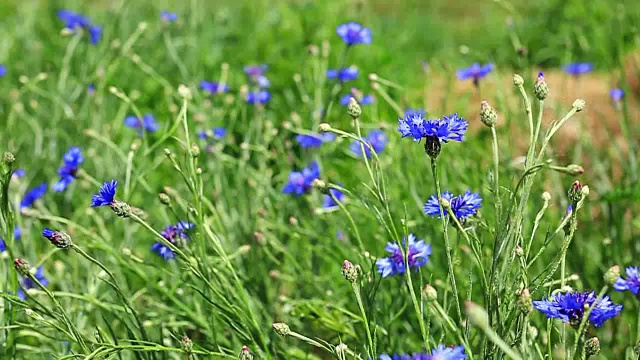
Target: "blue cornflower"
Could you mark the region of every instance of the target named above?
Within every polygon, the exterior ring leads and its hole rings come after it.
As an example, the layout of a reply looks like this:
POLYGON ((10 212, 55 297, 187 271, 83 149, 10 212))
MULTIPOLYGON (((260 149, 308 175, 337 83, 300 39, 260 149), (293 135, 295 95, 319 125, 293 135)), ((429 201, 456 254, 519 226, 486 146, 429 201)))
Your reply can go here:
POLYGON ((211 81, 202 80, 200 83, 200 88, 205 91, 211 94, 224 93, 228 92, 230 87, 226 84, 221 85, 220 83, 211 81))
POLYGON ((350 22, 337 26, 336 33, 342 38, 346 45, 350 46, 358 44, 369 44, 372 42, 372 38, 371 29, 364 27, 360 24, 355 22, 350 22))
POLYGON ((209 139, 210 138, 217 139, 221 139, 226 135, 227 131, 224 127, 216 127, 211 130, 211 131, 203 129, 198 132, 198 138, 205 140, 209 139))
POLYGON ((90 40, 93 45, 95 45, 100 41, 102 34, 102 26, 90 26, 89 29, 90 40))
POLYGON ((161 13, 161 20, 164 22, 175 22, 177 19, 177 15, 176 13, 172 13, 165 10, 162 10, 161 13))
MULTIPOLYGON (((326 193, 323 197, 323 208, 330 208, 338 206, 338 202, 342 202, 344 195, 342 191, 338 189, 332 188, 329 189, 331 195, 327 194, 326 193), (334 201, 334 196, 337 201, 334 201)), ((342 186, 342 183, 337 185, 342 186)))
POLYGON ((159 129, 159 125, 156 123, 155 118, 152 114, 148 113, 143 115, 142 119, 137 118, 136 116, 132 115, 125 117, 124 122, 125 125, 131 128, 138 129, 139 135, 142 135, 143 127, 146 132, 154 132, 159 129))
POLYGON ((460 142, 463 140, 464 134, 468 127, 468 123, 464 118, 460 117, 455 113, 448 116, 443 116, 442 119, 429 119, 424 122, 424 131, 425 137, 429 137, 438 138, 442 142, 446 143, 449 141, 456 141, 460 142))
POLYGON ((6 250, 6 242, 5 244, 4 239, 0 238, 0 253, 5 252, 6 250))
POLYGON ((0 65, 0 78, 4 77, 6 75, 7 71, 7 67, 5 65, 1 64, 0 65))
POLYGON ((432 350, 430 357, 423 358, 420 360, 463 360, 467 358, 464 347, 462 346, 456 346, 446 347, 440 343, 436 348, 432 350))
MULTIPOLYGON (((27 290, 38 287, 35 283, 31 278, 26 277, 22 279, 22 288, 18 289, 17 294, 18 298, 22 300, 26 300, 26 293, 22 290, 27 290)), ((42 266, 39 266, 33 276, 39 281, 41 285, 46 287, 49 283, 49 281, 44 275, 44 271, 42 266)))
POLYGON ((398 130, 403 138, 409 136, 411 136, 415 141, 419 141, 426 136, 426 131, 425 126, 427 122, 422 113, 410 111, 406 111, 404 118, 398 118, 398 130))
POLYGON ((296 142, 298 142, 302 148, 311 148, 320 147, 322 144, 333 141, 336 137, 334 133, 328 132, 324 132, 319 134, 300 134, 296 136, 296 142))
POLYGON ((249 104, 266 104, 270 99, 270 93, 265 90, 261 90, 257 92, 248 92, 246 98, 246 103, 249 104))
POLYGON ((580 62, 574 62, 576 63, 571 63, 564 66, 563 69, 565 72, 571 75, 579 75, 591 72, 594 68, 593 64, 592 63, 580 62))
MULTIPOLYGON (((376 259, 376 266, 378 267, 378 271, 382 276, 384 278, 392 275, 405 273, 406 269, 402 250, 398 244, 389 241, 384 249, 391 255, 388 257, 376 259)), ((409 233, 408 240, 404 238, 402 243, 407 253, 408 264, 410 268, 417 269, 425 265, 428 261, 431 254, 431 244, 425 244, 423 239, 416 241, 415 235, 409 233)))
POLYGON ((34 202, 44 196, 48 190, 48 186, 46 182, 45 182, 27 191, 24 196, 20 204, 20 208, 27 208, 31 206, 34 202))
POLYGON ((84 158, 79 147, 71 147, 68 152, 64 154, 63 158, 63 162, 62 166, 58 170, 58 175, 60 176, 60 180, 55 184, 53 186, 53 190, 57 192, 64 191, 68 185, 74 181, 76 177, 78 168, 80 164, 84 161, 84 158))
POLYGON ((263 64, 261 65, 249 65, 244 67, 244 70, 247 76, 251 79, 261 88, 266 88, 270 86, 270 82, 264 74, 269 66, 263 64))
MULTIPOLYGON (((369 132, 364 140, 367 143, 371 145, 377 154, 380 154, 384 149, 388 141, 388 137, 383 131, 379 130, 373 130, 369 132)), ((354 140, 351 144, 349 148, 354 155, 358 157, 362 157, 362 149, 359 140, 354 140)), ((372 158, 371 149, 365 145, 364 148, 364 152, 367 158, 372 158)))
POLYGON ((627 267, 625 272, 627 278, 626 280, 621 277, 619 277, 613 286, 615 290, 620 292, 625 291, 629 291, 636 296, 640 290, 640 276, 639 272, 638 267, 627 267))
POLYGON ((90 83, 87 87, 87 91, 89 95, 93 95, 95 93, 96 89, 94 84, 92 83, 90 83))
POLYGON ((22 168, 21 169, 17 169, 13 172, 12 177, 20 178, 24 176, 26 174, 26 170, 22 168))
POLYGON ((489 74, 494 68, 494 64, 490 63, 483 65, 478 64, 480 63, 473 63, 470 67, 457 70, 456 75, 459 80, 465 80, 470 78, 473 79, 473 83, 477 86, 479 84, 479 80, 483 78, 489 74))
MULTIPOLYGON (((22 232, 20 227, 16 225, 14 228, 14 240, 18 240, 21 238, 22 232)), ((0 253, 6 251, 6 244, 3 238, 0 237, 0 253)))
POLYGON ((558 318, 575 325, 580 323, 587 307, 592 307, 593 309, 589 317, 589 321, 596 327, 602 326, 605 321, 618 315, 624 306, 615 304, 605 295, 598 303, 594 305, 596 298, 595 292, 570 292, 562 293, 560 292, 546 299, 538 301, 533 301, 533 306, 538 310, 547 315, 548 318, 558 318))
POLYGON ((282 193, 287 194, 291 194, 295 196, 299 196, 311 190, 313 180, 320 178, 320 170, 318 165, 316 161, 314 161, 306 168, 302 169, 302 171, 292 171, 288 177, 288 181, 282 189, 282 193))
POLYGON ((409 108, 405 110, 405 116, 410 115, 422 115, 424 118, 426 115, 426 111, 422 108, 418 108, 412 109, 414 108, 409 108))
POLYGON ((65 23, 65 27, 73 33, 78 29, 83 29, 88 31, 91 43, 94 45, 100 41, 102 33, 102 26, 93 25, 88 17, 70 10, 62 9, 57 12, 57 17, 65 23))
MULTIPOLYGON (((455 215, 459 220, 464 221, 467 217, 475 215, 481 206, 482 199, 478 193, 474 193, 468 190, 463 195, 455 196, 448 191, 442 192, 442 198, 449 201, 451 208, 455 215)), ((440 201, 436 195, 432 195, 423 207, 426 215, 440 218, 440 201)), ((443 210, 446 217, 449 213, 444 209, 443 210)))
POLYGON ((337 79, 342 82, 351 81, 357 79, 358 75, 358 69, 354 66, 344 68, 340 69, 327 69, 326 75, 328 79, 337 79))
POLYGON ((621 101, 624 96, 624 92, 623 90, 619 88, 615 88, 610 91, 610 95, 613 101, 616 102, 616 103, 621 101))
MULTIPOLYGON (((185 221, 181 221, 174 225, 169 225, 160 233, 164 238, 173 244, 179 247, 182 241, 190 240, 190 239, 187 233, 194 227, 194 224, 185 221)), ((175 255, 169 247, 165 245, 161 242, 157 242, 152 245, 151 250, 155 252, 159 255, 165 260, 175 259, 175 255)))
POLYGON ((118 181, 114 180, 104 182, 102 186, 100 187, 99 192, 93 195, 92 200, 91 206, 93 207, 104 206, 108 206, 112 205, 115 201, 115 195, 117 188, 117 182, 118 181))
MULTIPOLYGON (((359 105, 368 105, 373 103, 375 99, 374 96, 369 94, 370 95, 364 95, 360 101, 359 100, 359 105)), ((354 97, 351 93, 345 95, 340 98, 340 104, 344 106, 348 106, 350 100, 353 96, 354 97)))

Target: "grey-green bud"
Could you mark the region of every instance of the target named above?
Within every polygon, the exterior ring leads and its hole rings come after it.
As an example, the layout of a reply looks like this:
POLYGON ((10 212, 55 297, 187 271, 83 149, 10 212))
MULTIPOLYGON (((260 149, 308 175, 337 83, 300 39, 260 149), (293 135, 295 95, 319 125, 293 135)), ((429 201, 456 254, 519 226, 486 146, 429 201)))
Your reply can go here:
POLYGON ((569 200, 573 203, 577 203, 581 200, 583 196, 582 191, 583 186, 580 182, 580 181, 576 180, 568 191, 568 196, 569 200))
POLYGON ((284 337, 288 336, 290 333, 290 329, 288 325, 284 323, 273 323, 273 325, 272 325, 276 333, 281 336, 284 337))
POLYGON ((240 353, 238 357, 239 360, 253 360, 254 357, 253 356, 251 353, 249 348, 245 345, 242 348, 240 353))
POLYGON ((428 284, 424 287, 423 292, 423 294, 428 303, 435 302, 436 302, 438 298, 438 294, 436 289, 432 286, 428 284))
POLYGON ((362 111, 360 106, 357 101, 353 96, 349 100, 347 108, 348 114, 354 119, 359 118, 361 114, 362 111))
POLYGON ((15 161, 15 157, 13 153, 9 152, 5 152, 3 155, 3 162, 7 165, 12 165, 15 161))
POLYGON ((607 284, 611 286, 612 286, 616 283, 620 276, 620 268, 618 265, 614 265, 609 269, 607 271, 604 275, 604 279, 607 284))
POLYGON ((158 197, 159 197, 160 202, 164 205, 168 206, 171 204, 171 200, 169 196, 165 193, 159 193, 158 197))
POLYGON ((583 110, 586 104, 584 100, 582 99, 579 99, 575 100, 572 106, 576 109, 576 112, 579 112, 583 110))
POLYGON ((130 205, 125 202, 114 200, 110 205, 111 208, 117 216, 125 218, 130 217, 132 212, 130 205))
POLYGON ((545 80, 542 72, 541 71, 538 75, 536 82, 534 85, 534 95, 539 99, 537 100, 542 100, 546 99, 549 93, 549 89, 545 80))
POLYGON ((344 260, 342 268, 342 274, 344 278, 348 281, 352 283, 356 282, 359 276, 359 270, 358 266, 354 265, 349 261, 348 260, 344 260))
POLYGON ((587 358, 597 355, 600 351, 600 343, 598 338, 596 337, 592 337, 585 342, 584 348, 585 354, 587 358))
POLYGON ((513 79, 513 84, 518 87, 523 85, 524 84, 524 80, 523 77, 518 74, 514 74, 513 79))
POLYGON ((29 275, 30 269, 31 267, 29 263, 25 260, 21 258, 16 258, 14 261, 14 267, 19 274, 25 277, 29 275))
POLYGON ((181 343, 182 350, 187 354, 191 354, 193 351, 193 343, 191 339, 187 336, 185 336, 187 335, 183 336, 180 343, 181 343))
POLYGON ((491 128, 492 127, 496 125, 498 115, 494 108, 493 108, 489 105, 487 101, 482 101, 481 106, 480 115, 480 119, 482 123, 486 126, 491 128))

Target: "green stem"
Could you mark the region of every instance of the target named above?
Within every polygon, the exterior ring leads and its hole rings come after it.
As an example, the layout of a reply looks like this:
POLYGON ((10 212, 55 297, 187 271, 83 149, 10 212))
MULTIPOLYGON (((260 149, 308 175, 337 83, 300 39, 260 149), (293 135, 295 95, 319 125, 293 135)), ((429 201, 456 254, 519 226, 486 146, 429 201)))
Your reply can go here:
POLYGON ((376 350, 372 335, 370 329, 369 322, 367 318, 366 314, 362 300, 360 291, 360 287, 359 282, 355 281, 352 283, 352 287, 355 294, 358 305, 362 315, 366 333, 369 344, 369 348, 368 355, 369 358, 376 358, 376 350))
MULTIPOLYGON (((573 347, 573 355, 578 354, 578 346, 580 338, 583 337, 585 329, 588 323, 589 317, 594 309, 605 295, 608 288, 606 284, 601 290, 598 295, 596 299, 593 303, 584 313, 578 328, 578 330, 575 336, 573 347)), ((584 354, 585 352, 583 349, 582 353, 584 354)))

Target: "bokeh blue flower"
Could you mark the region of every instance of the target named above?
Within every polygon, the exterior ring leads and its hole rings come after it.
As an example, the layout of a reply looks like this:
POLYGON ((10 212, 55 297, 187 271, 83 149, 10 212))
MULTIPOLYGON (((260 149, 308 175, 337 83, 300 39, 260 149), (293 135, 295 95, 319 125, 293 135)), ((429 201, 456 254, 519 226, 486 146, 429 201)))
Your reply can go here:
POLYGON ((317 134, 300 134, 296 136, 296 142, 303 148, 312 148, 319 147, 323 144, 335 140, 336 137, 334 133, 328 132, 325 132, 317 134))
POLYGON ((610 96, 614 102, 620 102, 624 96, 624 92, 623 90, 619 88, 615 88, 615 89, 610 90, 610 96))
POLYGON ((71 184, 76 178, 79 165, 83 163, 84 159, 81 149, 78 147, 71 147, 63 156, 63 164, 58 169, 58 174, 60 179, 57 183, 52 186, 53 190, 57 192, 61 192, 65 190, 69 184, 71 184))
POLYGON ((320 178, 320 170, 318 165, 316 161, 313 161, 308 167, 303 169, 300 171, 293 171, 289 174, 287 183, 283 186, 282 193, 286 194, 290 194, 295 196, 299 196, 311 190, 313 180, 320 178))
POLYGON ((93 25, 90 19, 83 15, 70 10, 65 9, 61 9, 57 13, 58 18, 65 23, 65 28, 74 34, 77 29, 82 29, 88 31, 91 44, 96 45, 100 41, 102 34, 102 27, 97 25, 93 25))
POLYGON ((44 182, 39 185, 27 191, 23 197, 20 206, 21 209, 30 207, 34 202, 44 196, 48 190, 48 186, 46 182, 44 182))
MULTIPOLYGON (((362 106, 364 105, 368 105, 372 104, 375 100, 374 96, 370 94, 362 96, 362 99, 357 103, 362 106)), ((343 95, 340 99, 340 104, 343 106, 348 106, 350 99, 355 96, 351 93, 343 95)))
POLYGON ((161 20, 165 22, 173 22, 177 21, 177 14, 175 13, 170 12, 166 10, 162 10, 161 13, 161 20))
POLYGON ((202 80, 200 83, 200 88, 204 91, 210 93, 210 94, 225 93, 229 91, 229 87, 227 84, 221 85, 220 83, 212 81, 202 80))
POLYGON ((355 22, 347 22, 349 23, 342 24, 337 27, 336 32, 342 39, 346 45, 350 46, 358 44, 369 44, 372 42, 372 38, 371 29, 364 27, 360 24, 355 22))
MULTIPOLYGON (((405 259, 404 259, 402 250, 397 243, 390 242, 386 245, 385 249, 390 255, 387 257, 376 259, 376 265, 379 272, 383 278, 398 274, 402 274, 406 272, 405 259)), ((409 234, 406 240, 404 238, 402 243, 407 252, 407 256, 409 268, 417 269, 425 265, 428 261, 431 254, 431 245, 425 243, 423 239, 416 241, 415 234, 409 234)))
POLYGON ((592 63, 586 62, 573 62, 575 63, 570 63, 563 66, 563 70, 567 73, 571 75, 579 75, 588 73, 592 71, 593 71, 594 67, 592 63))
MULTIPOLYGON (((327 194, 323 195, 323 208, 326 208, 325 209, 334 207, 339 206, 338 202, 342 203, 344 195, 342 191, 338 189, 332 188, 330 188, 329 191, 331 195, 327 194)), ((337 185, 341 186, 343 185, 338 183, 337 185)))
MULTIPOLYGON (((194 224, 186 221, 181 221, 175 224, 169 225, 162 230, 161 235, 167 240, 178 247, 182 246, 181 241, 191 240, 187 233, 194 227, 194 224)), ((159 255, 165 260, 170 260, 175 258, 175 255, 171 249, 166 245, 158 241, 152 245, 151 250, 159 255)))
POLYGON ((125 117, 124 122, 125 125, 131 128, 138 129, 138 134, 141 135, 143 130, 149 132, 154 132, 158 130, 159 126, 156 121, 154 116, 149 113, 143 115, 142 119, 140 119, 136 116, 132 115, 125 117))
MULTIPOLYGON (((364 139, 365 143, 369 143, 376 153, 376 154, 380 154, 385 148, 388 142, 388 138, 386 134, 381 130, 376 129, 368 132, 368 133, 364 139)), ((361 146, 360 140, 354 140, 350 145, 349 149, 354 155, 358 157, 362 157, 362 149, 364 146, 364 153, 367 158, 371 158, 371 148, 365 145, 361 146)))
POLYGON ((456 75, 459 80, 463 80, 472 79, 475 86, 479 85, 479 80, 485 77, 494 70, 494 64, 490 63, 483 65, 478 64, 480 63, 473 63, 470 67, 457 70, 456 75))
POLYGON ((197 137, 203 140, 213 139, 217 140, 221 139, 226 135, 227 131, 224 127, 216 127, 210 130, 201 129, 198 133, 197 137))
POLYGON ((347 67, 340 69, 327 69, 326 75, 328 79, 336 79, 342 82, 352 81, 357 79, 359 73, 358 68, 354 66, 349 66, 351 67, 347 67))
POLYGON ((267 103, 270 99, 271 95, 270 94, 267 90, 259 90, 261 91, 253 92, 248 92, 246 96, 246 103, 249 104, 258 104, 263 105, 267 103))
POLYGON ((615 290, 620 292, 625 291, 630 291, 633 295, 637 295, 640 290, 640 275, 638 267, 627 267, 625 271, 626 279, 619 277, 616 281, 613 286, 615 290))

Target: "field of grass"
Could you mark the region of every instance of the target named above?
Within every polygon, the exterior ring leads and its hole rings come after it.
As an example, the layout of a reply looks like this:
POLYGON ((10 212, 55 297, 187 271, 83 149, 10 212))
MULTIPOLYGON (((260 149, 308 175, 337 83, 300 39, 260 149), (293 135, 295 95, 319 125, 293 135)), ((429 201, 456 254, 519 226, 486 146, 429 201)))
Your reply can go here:
POLYGON ((512 1, 331 0, 171 1, 10 1, 0 2, 0 184, 0 355, 5 359, 359 359, 402 360, 515 359, 639 359, 640 350, 640 275, 628 268, 640 265, 639 111, 636 51, 640 45, 640 4, 635 1, 576 0, 512 1), (492 64, 477 80, 460 78, 460 71, 474 64, 492 64), (354 21, 367 28, 372 36, 352 31, 340 37, 340 25, 354 21), (563 66, 576 62, 591 63, 592 70, 576 75, 563 66), (328 69, 344 69, 337 80, 326 77, 328 69), (611 97, 610 90, 620 88, 625 96, 611 97))

